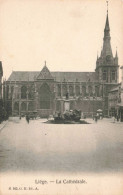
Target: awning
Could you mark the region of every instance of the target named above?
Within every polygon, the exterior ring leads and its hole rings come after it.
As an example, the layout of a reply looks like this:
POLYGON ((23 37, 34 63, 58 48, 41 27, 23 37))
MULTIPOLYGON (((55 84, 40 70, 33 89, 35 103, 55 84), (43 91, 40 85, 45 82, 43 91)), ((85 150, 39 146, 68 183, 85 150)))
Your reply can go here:
POLYGON ((97 112, 104 112, 100 109, 98 109, 97 112))

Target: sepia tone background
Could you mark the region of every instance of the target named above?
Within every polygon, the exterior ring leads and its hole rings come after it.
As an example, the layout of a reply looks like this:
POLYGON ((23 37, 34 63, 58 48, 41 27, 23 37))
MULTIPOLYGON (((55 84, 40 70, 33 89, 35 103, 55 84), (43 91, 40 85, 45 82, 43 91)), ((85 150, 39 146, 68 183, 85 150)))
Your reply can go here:
MULTIPOLYGON (((21 0, 23 1, 15 0, 0 0, 0 29, 1 27, 0 36, 0 59, 3 63, 4 77, 8 78, 12 70, 22 71, 27 70, 33 71, 35 70, 40 71, 42 68, 46 59, 47 65, 50 71, 94 71, 96 62, 97 52, 100 56, 101 49, 103 42, 104 29, 106 16, 106 0, 68 0, 45 0, 47 1, 39 0, 21 0)), ((117 46, 119 60, 119 64, 123 65, 123 57, 122 53, 123 49, 123 19, 122 21, 123 13, 123 5, 122 0, 111 0, 109 3, 109 17, 111 32, 111 41, 113 54, 115 54, 117 46)))
MULTIPOLYGON (((46 59, 48 68, 52 71, 94 71, 96 64, 97 51, 100 54, 102 44, 103 32, 105 24, 106 14, 106 4, 105 0, 68 0, 45 0, 47 1, 39 0, 21 0, 23 1, 15 0, 0 0, 0 59, 3 63, 4 77, 8 78, 12 70, 24 71, 25 70, 40 71, 44 65, 46 59)), ((65 185, 56 186, 50 185, 42 187, 40 192, 26 192, 17 191, 16 194, 59 194, 96 194, 114 195, 118 194, 122 194, 122 174, 109 173, 105 174, 92 174, 88 172, 80 175, 81 174, 52 173, 52 175, 48 173, 42 174, 32 173, 34 174, 17 172, 2 174, 0 176, 0 194, 14 194, 13 190, 8 192, 8 187, 14 184, 15 186, 23 183, 26 185, 33 185, 35 179, 45 179, 50 180, 58 178, 73 178, 84 179, 87 181, 87 185, 78 186, 72 185, 63 186, 65 185)), ((111 43, 114 55, 117 47, 119 60, 119 65, 123 65, 123 1, 119 0, 111 0, 109 3, 109 16, 111 32, 111 43)))

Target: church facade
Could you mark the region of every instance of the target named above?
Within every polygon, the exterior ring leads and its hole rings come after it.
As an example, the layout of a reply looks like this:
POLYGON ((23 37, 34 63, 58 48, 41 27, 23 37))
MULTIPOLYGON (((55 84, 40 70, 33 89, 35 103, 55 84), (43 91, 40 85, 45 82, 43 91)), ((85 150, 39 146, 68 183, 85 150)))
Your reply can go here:
POLYGON ((119 69, 117 51, 115 57, 113 56, 112 51, 110 40, 110 29, 108 16, 108 12, 107 10, 106 22, 105 26, 104 31, 103 45, 101 53, 99 57, 97 56, 95 72, 50 72, 46 64, 46 63, 41 71, 37 72, 13 71, 7 81, 4 81, 3 85, 4 103, 6 109, 9 113, 9 115, 22 115, 34 112, 38 115, 42 117, 46 117, 56 112, 64 112, 64 106, 66 98, 70 101, 70 110, 76 109, 80 109, 85 115, 92 116, 99 109, 103 110, 104 115, 108 115, 108 93, 113 87, 118 86, 119 78, 119 69))

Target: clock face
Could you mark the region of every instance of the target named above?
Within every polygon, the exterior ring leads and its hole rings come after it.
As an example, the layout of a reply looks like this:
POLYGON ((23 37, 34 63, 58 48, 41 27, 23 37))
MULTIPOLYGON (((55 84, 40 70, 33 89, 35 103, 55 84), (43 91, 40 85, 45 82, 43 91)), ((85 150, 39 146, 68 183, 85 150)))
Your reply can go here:
POLYGON ((111 57, 110 55, 107 55, 106 58, 107 61, 110 61, 111 57))

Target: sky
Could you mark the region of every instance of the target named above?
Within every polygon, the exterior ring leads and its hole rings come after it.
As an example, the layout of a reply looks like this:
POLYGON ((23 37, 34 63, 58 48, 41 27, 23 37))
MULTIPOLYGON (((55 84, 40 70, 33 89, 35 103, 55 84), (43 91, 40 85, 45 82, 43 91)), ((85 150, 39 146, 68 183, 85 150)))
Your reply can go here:
MULTIPOLYGON (((8 78, 12 71, 41 71, 44 65, 45 60, 50 71, 79 71, 86 72, 95 70, 97 54, 100 55, 101 48, 103 44, 104 29, 106 18, 107 5, 105 0, 33 0, 0 0, 0 59, 3 65, 4 77, 8 78)), ((109 21, 111 33, 111 43, 114 56, 117 48, 119 60, 119 66, 123 65, 123 0, 109 0, 109 21)))

